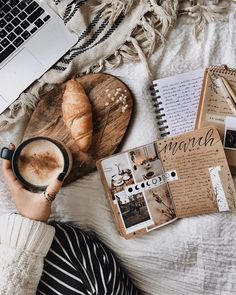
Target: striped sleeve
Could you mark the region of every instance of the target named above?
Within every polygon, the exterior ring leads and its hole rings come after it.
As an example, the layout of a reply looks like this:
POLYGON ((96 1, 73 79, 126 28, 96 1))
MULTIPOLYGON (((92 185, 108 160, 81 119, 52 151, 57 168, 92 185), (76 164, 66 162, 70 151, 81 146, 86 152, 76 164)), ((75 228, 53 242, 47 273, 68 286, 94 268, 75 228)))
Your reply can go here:
POLYGON ((70 225, 60 224, 55 224, 56 234, 50 250, 45 260, 45 264, 43 274, 38 289, 38 294, 58 294, 67 295, 78 294, 87 295, 91 294, 96 295, 100 294, 121 295, 136 295, 140 294, 120 265, 111 250, 109 249, 93 235, 85 233, 70 225))

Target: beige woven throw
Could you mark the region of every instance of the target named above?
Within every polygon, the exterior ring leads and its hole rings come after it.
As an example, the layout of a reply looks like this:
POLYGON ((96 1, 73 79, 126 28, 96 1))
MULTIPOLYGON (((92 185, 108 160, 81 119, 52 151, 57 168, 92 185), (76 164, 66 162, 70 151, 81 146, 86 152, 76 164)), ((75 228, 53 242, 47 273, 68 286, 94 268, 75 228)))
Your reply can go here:
POLYGON ((49 89, 53 83, 60 83, 73 76, 91 72, 98 72, 108 67, 118 67, 121 63, 129 61, 134 62, 142 60, 148 68, 148 58, 159 46, 165 42, 168 33, 173 27, 178 17, 185 15, 194 18, 193 32, 197 37, 208 21, 223 20, 227 14, 227 1, 222 1, 217 0, 213 1, 195 0, 190 1, 172 0, 98 0, 74 0, 70 1, 62 0, 47 0, 48 4, 62 17, 67 27, 78 35, 78 43, 55 65, 19 97, 0 117, 0 130, 6 129, 23 116, 30 115, 35 108, 39 100, 39 91, 49 89))

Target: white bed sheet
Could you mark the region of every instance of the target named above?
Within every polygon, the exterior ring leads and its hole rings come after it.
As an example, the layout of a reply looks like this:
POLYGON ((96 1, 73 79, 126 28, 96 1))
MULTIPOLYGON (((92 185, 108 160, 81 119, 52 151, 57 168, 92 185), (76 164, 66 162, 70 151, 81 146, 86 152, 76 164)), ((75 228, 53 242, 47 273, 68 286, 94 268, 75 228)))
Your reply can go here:
MULTIPOLYGON (((97 172, 93 172, 87 176, 69 185, 62 190, 54 204, 52 217, 56 220, 74 222, 82 228, 93 230, 113 249, 135 282, 146 294, 159 295, 179 295, 204 294, 221 295, 236 294, 236 240, 235 236, 236 222, 236 214, 232 213, 213 214, 183 219, 143 236, 126 241, 119 236, 97 172)), ((154 79, 161 78, 212 64, 226 64, 232 67, 236 65, 236 5, 232 4, 229 22, 211 23, 205 30, 197 43, 191 33, 192 26, 185 18, 181 18, 171 33, 166 44, 153 55, 149 62, 154 79)), ((128 64, 108 72, 117 76, 129 86, 135 96, 135 109, 132 121, 122 149, 127 149, 150 142, 158 137, 158 131, 151 106, 149 92, 150 80, 147 76, 146 69, 142 63, 128 64)), ((20 122, 7 132, 0 132, 0 145, 12 142, 18 142, 21 138, 27 118, 20 122)), ((14 206, 0 174, 0 214, 14 210, 14 206)))

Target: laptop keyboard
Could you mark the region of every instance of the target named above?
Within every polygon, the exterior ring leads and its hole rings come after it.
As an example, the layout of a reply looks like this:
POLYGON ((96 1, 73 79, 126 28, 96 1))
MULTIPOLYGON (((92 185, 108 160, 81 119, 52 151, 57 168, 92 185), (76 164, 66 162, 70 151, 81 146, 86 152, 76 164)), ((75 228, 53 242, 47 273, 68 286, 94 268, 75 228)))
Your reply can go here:
POLYGON ((49 22, 50 17, 40 5, 36 2, 32 0, 27 0, 23 1, 17 0, 9 0, 11 1, 0 0, 0 63, 2 62, 10 55, 26 42, 30 37, 36 33, 38 29, 44 25, 48 20, 49 22))

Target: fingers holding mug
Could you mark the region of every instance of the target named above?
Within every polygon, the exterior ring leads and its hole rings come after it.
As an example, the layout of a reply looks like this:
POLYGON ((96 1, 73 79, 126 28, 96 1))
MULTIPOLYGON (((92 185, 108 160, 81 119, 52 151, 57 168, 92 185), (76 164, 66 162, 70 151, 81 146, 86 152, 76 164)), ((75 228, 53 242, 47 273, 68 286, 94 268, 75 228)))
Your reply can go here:
POLYGON ((66 174, 67 173, 63 172, 58 175, 57 179, 54 180, 47 188, 43 193, 45 198, 50 204, 55 199, 57 194, 60 190, 63 184, 64 179, 66 174))
POLYGON ((13 154, 15 150, 15 145, 12 143, 10 143, 7 149, 7 147, 2 148, 1 153, 1 157, 4 161, 3 162, 3 169, 6 170, 11 169, 11 161, 13 154))
POLYGON ((4 176, 6 180, 11 191, 15 189, 16 188, 21 188, 22 186, 18 181, 14 174, 12 170, 12 165, 11 161, 13 154, 15 150, 15 145, 11 143, 10 143, 7 149, 6 147, 1 150, 1 158, 3 158, 3 163, 2 168, 4 176))

